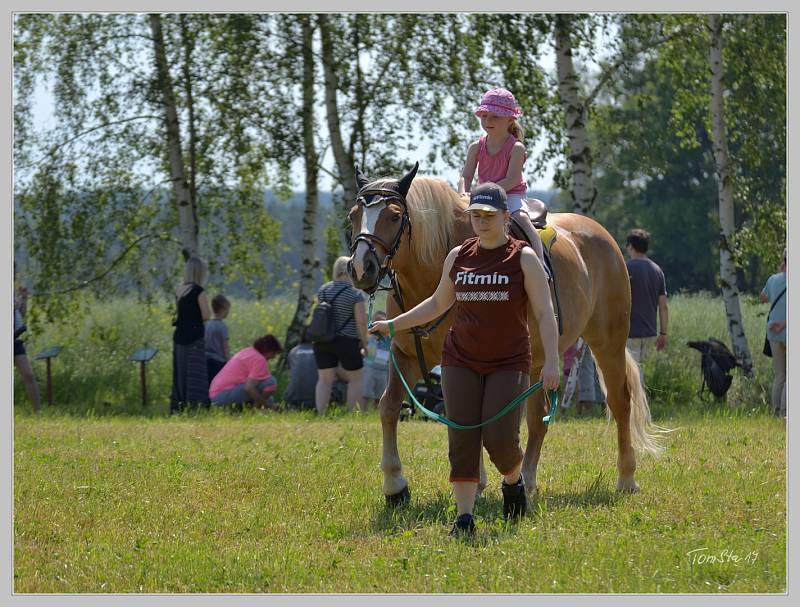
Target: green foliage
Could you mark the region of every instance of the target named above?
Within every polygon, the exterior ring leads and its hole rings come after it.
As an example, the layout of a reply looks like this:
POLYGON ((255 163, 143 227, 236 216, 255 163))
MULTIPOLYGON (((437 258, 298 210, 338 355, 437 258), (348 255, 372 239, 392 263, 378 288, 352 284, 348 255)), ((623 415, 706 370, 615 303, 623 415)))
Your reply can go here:
MULTIPOLYGON (((629 227, 646 227, 653 235, 654 257, 665 270, 672 289, 715 289, 718 264, 717 187, 711 141, 708 102, 708 42, 701 16, 672 17, 665 27, 678 20, 685 33, 657 47, 617 83, 619 94, 596 105, 591 124, 596 150, 596 173, 599 198, 597 218, 621 240, 629 227)), ((742 15, 731 19, 726 30, 726 82, 730 91, 725 100, 734 169, 738 229, 734 249, 739 266, 746 270, 743 285, 749 291, 759 290, 767 276, 775 271, 785 242, 785 53, 783 46, 785 20, 777 15, 742 15), (758 94, 754 93, 750 80, 758 82, 758 94)))
MULTIPOLYGON (((177 236, 177 213, 173 191, 161 189, 173 176, 167 142, 162 131, 164 121, 163 96, 152 60, 153 46, 147 15, 120 14, 19 15, 14 24, 15 64, 15 120, 21 129, 16 133, 15 229, 19 250, 28 261, 19 270, 31 280, 34 292, 49 295, 39 301, 50 319, 63 314, 70 299, 62 294, 84 282, 96 297, 108 297, 134 283, 144 297, 169 291, 181 262, 180 247, 169 242, 177 236), (56 125, 43 133, 31 131, 32 89, 38 81, 51 84, 56 100, 56 125), (129 251, 113 272, 106 273, 120 251, 129 251)), ((201 256, 209 258, 210 267, 227 278, 244 276, 252 287, 266 280, 263 257, 276 254, 278 227, 263 211, 263 191, 272 183, 285 192, 289 167, 298 150, 296 122, 276 119, 284 110, 272 100, 291 98, 291 82, 273 78, 269 68, 280 49, 269 43, 274 18, 269 15, 195 15, 163 15, 162 23, 184 149, 185 169, 200 230, 201 256), (235 228, 236 241, 220 239, 219 227, 235 228)))

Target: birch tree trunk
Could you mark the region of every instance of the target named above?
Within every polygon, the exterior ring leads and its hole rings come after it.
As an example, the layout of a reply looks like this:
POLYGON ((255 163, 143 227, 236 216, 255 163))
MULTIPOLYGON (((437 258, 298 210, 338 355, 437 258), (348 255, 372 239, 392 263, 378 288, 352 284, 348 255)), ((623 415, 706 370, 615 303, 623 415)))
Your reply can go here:
MULTIPOLYGON (((313 272, 320 264, 315 255, 315 233, 318 203, 318 156, 315 145, 315 131, 314 108, 315 103, 314 84, 313 31, 310 14, 300 16, 302 27, 302 39, 303 75, 302 79, 303 101, 303 133, 305 172, 306 203, 303 217, 300 280, 298 299, 295 314, 287 331, 284 347, 286 353, 300 341, 302 328, 309 315, 313 298, 314 280, 313 272)), ((286 362, 286 354, 282 359, 286 362)))
POLYGON ((358 190, 355 174, 354 160, 350 153, 346 150, 341 130, 337 97, 338 84, 334 62, 334 54, 328 15, 320 14, 317 18, 320 30, 322 50, 322 60, 324 79, 324 89, 326 113, 329 135, 333 153, 342 186, 344 191, 345 203, 348 207, 354 203, 358 190))
POLYGON ((735 263, 732 252, 735 236, 735 225, 733 195, 733 183, 730 171, 723 94, 724 65, 723 61, 722 20, 720 15, 708 15, 708 24, 710 32, 710 44, 711 88, 710 107, 712 123, 712 138, 718 186, 718 194, 720 229, 719 249, 720 253, 720 280, 730 336, 735 356, 741 360, 744 373, 748 376, 752 374, 752 360, 743 326, 738 293, 735 263))
POLYGON ((555 20, 555 40, 556 62, 559 92, 562 106, 564 112, 570 150, 569 160, 572 167, 571 178, 571 194, 574 212, 592 216, 597 191, 593 183, 592 158, 586 124, 586 106, 580 98, 577 75, 572 59, 572 46, 570 38, 570 15, 558 15, 555 20))
POLYGON ((198 235, 198 226, 190 188, 186 174, 181 143, 181 138, 175 99, 169 72, 160 15, 152 13, 149 17, 153 40, 157 79, 162 98, 170 163, 171 179, 178 206, 179 232, 184 260, 199 254, 198 235))

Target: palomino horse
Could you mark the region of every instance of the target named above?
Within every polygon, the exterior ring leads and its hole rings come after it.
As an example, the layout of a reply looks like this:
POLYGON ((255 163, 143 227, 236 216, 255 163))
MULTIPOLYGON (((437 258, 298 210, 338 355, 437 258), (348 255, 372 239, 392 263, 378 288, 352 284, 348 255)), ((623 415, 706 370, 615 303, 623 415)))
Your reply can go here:
MULTIPOLYGON (((639 488, 634 478, 636 463, 634 448, 657 454, 661 449, 651 426, 650 413, 636 363, 626 349, 631 303, 629 277, 621 251, 608 232, 591 218, 571 213, 549 214, 547 222, 554 226, 558 236, 551 250, 554 271, 557 276, 563 332, 559 339, 559 355, 582 335, 597 359, 607 391, 608 406, 616 421, 618 446, 616 490, 634 493, 639 488)), ((357 170, 359 197, 349 214, 352 230, 352 273, 355 286, 372 294, 388 268, 393 269, 406 311, 431 295, 438 285, 445 257, 451 249, 473 235, 465 201, 442 180, 424 177, 414 179, 418 165, 401 179, 368 180, 357 170)), ((384 476, 383 491, 389 504, 405 502, 410 495, 398 451, 397 438, 398 421, 405 390, 392 366, 387 388, 379 402, 383 439, 381 466, 384 476)), ((529 398, 526 415, 529 433, 522 469, 529 492, 536 490, 536 472, 547 427, 542 421, 548 404, 541 392, 529 398)), ((396 334, 391 349, 410 386, 421 376, 413 336, 409 331, 396 334)), ((448 316, 422 343, 423 357, 429 369, 440 362, 443 343, 452 315, 448 316)), ((529 319, 533 364, 530 383, 538 381, 544 357, 536 320, 529 319)), ((387 297, 388 318, 396 317, 402 311, 393 297, 387 297)))

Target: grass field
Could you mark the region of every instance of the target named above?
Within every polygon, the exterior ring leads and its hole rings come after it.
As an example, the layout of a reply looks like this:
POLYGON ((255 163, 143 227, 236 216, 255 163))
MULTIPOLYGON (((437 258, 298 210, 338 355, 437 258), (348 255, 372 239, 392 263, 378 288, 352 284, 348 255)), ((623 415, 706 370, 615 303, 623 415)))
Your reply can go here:
POLYGON ((401 425, 400 446, 412 492, 412 504, 395 512, 385 507, 380 492, 380 434, 377 414, 319 420, 306 413, 221 415, 179 419, 18 419, 15 427, 14 543, 14 587, 16 592, 223 592, 710 593, 784 592, 786 582, 785 435, 783 422, 763 414, 730 415, 724 409, 694 419, 670 435, 661 459, 641 458, 637 477, 643 491, 626 497, 614 494, 615 430, 599 418, 556 422, 546 440, 539 476, 540 496, 523 522, 509 526, 502 521, 499 477, 495 474, 476 508, 479 529, 475 543, 454 542, 447 534, 454 515, 447 478, 445 427, 415 420, 401 425))
MULTIPOLYGON (((94 306, 92 316, 70 326, 48 327, 27 342, 30 353, 55 342, 68 346, 53 365, 57 403, 34 418, 19 381, 15 381, 14 450, 14 591, 20 593, 230 592, 703 593, 783 593, 786 587, 786 438, 784 422, 768 415, 769 361, 759 354, 766 308, 744 300, 745 325, 756 363, 756 376, 751 381, 737 375, 725 404, 698 399, 699 354, 685 346, 685 340, 727 336, 720 300, 706 296, 671 297, 670 345, 645 366, 655 422, 675 430, 665 438, 666 453, 660 458, 639 457, 637 479, 643 492, 626 496, 615 495, 616 431, 600 414, 580 418, 571 410, 560 412, 546 439, 539 471, 540 493, 523 522, 508 526, 502 521, 499 476, 490 474, 490 486, 475 508, 479 529, 475 543, 452 541, 447 534, 455 514, 447 478, 446 435, 444 426, 414 420, 400 425, 399 447, 412 493, 411 504, 398 510, 386 509, 380 490, 380 423, 376 412, 354 417, 337 410, 324 420, 303 412, 233 414, 217 411, 186 417, 166 417, 170 376, 169 316, 166 307, 147 309, 130 301, 94 306), (144 341, 162 350, 147 368, 152 403, 143 411, 139 400, 137 367, 124 358, 144 341)), ((235 301, 229 324, 235 351, 263 331, 282 335, 291 312, 290 301, 272 300, 260 303, 235 301)))

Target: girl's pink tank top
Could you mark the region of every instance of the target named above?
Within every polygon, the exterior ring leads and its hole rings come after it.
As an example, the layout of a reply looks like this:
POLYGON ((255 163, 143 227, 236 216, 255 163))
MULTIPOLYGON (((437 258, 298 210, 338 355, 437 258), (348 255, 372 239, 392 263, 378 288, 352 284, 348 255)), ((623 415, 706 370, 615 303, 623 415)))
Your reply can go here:
MULTIPOLYGON (((478 164, 478 184, 486 182, 498 182, 506 177, 508 170, 512 148, 518 139, 510 133, 500 151, 493 155, 489 155, 486 145, 486 134, 479 139, 477 158, 478 164)), ((506 190, 507 194, 525 194, 527 190, 527 184, 523 176, 522 171, 520 171, 516 184, 512 187, 506 190)))

